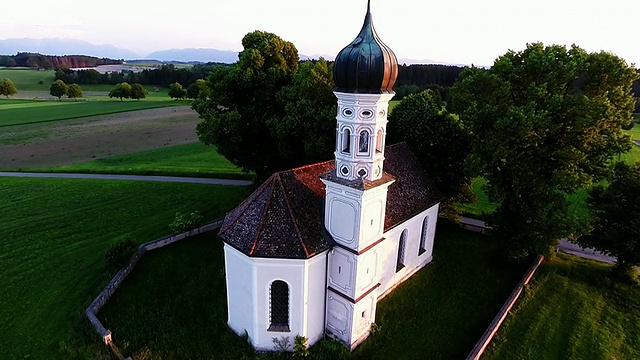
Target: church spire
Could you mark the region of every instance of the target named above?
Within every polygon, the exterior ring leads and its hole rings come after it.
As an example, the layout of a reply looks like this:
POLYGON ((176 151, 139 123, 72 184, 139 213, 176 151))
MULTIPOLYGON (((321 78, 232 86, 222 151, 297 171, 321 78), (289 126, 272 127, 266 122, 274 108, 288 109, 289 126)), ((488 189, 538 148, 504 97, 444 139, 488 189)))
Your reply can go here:
POLYGON ((369 0, 367 4, 367 11, 362 28, 356 38, 337 55, 334 66, 334 78, 336 85, 335 91, 357 93, 391 93, 398 74, 397 60, 393 51, 379 38, 373 24, 369 0))
POLYGON ((365 180, 374 181, 382 178, 388 103, 395 93, 393 89, 398 73, 397 59, 393 52, 378 36, 373 25, 369 0, 363 25, 357 37, 337 55, 334 65, 334 80, 336 85, 334 93, 338 99, 336 159, 336 176, 346 180, 365 180))

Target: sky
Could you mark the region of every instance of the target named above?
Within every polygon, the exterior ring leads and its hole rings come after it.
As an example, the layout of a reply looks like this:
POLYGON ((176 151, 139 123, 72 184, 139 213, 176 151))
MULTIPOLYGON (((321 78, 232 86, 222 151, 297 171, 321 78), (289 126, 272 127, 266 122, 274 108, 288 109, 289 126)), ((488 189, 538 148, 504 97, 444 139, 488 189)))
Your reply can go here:
MULTIPOLYGON (((366 0, 332 0, 314 1, 292 0, 188 0, 168 2, 152 1, 111 0, 84 5, 76 0, 32 0, 28 1, 8 1, 3 5, 0 20, 0 39, 21 38, 68 38, 82 40, 98 45, 109 44, 136 52, 142 56, 158 50, 189 48, 209 48, 242 51, 241 39, 247 33, 256 30, 272 32, 295 45, 299 53, 311 56, 321 54, 334 56, 356 36, 362 24, 366 8, 366 0)), ((483 66, 491 65, 497 57, 511 50, 520 51, 529 43, 540 42, 546 44, 576 45, 590 52, 608 51, 640 67, 640 0, 452 0, 438 1, 416 0, 371 0, 371 9, 375 27, 380 37, 395 53, 397 57, 446 63, 483 66)))

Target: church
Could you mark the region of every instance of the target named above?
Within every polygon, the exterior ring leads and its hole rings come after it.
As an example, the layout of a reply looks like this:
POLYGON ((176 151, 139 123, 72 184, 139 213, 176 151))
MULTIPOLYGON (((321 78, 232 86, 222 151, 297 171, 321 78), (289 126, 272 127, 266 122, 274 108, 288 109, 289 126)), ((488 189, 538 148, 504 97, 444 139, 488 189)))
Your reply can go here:
POLYGON ((219 233, 224 245, 228 315, 228 326, 239 335, 246 335, 256 350, 274 350, 273 338, 288 338, 292 345, 296 336, 304 336, 310 346, 326 336, 338 340, 352 350, 366 339, 375 320, 377 303, 397 286, 431 261, 439 206, 442 197, 405 143, 386 146, 385 140, 388 108, 398 72, 396 55, 379 38, 373 26, 369 4, 363 26, 356 38, 337 55, 334 66, 335 93, 337 105, 335 159, 275 173, 242 203, 226 215, 219 233))

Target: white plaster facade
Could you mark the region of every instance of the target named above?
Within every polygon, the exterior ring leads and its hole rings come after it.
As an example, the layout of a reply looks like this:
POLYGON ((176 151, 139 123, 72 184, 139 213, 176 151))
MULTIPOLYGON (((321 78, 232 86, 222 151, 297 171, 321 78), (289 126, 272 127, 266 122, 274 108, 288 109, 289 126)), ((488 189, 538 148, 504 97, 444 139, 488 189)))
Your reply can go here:
POLYGON ((294 336, 299 335, 306 337, 311 345, 324 337, 324 307, 326 272, 326 251, 310 259, 285 259, 251 258, 226 244, 224 245, 228 311, 228 326, 240 336, 247 334, 250 342, 257 350, 274 350, 273 338, 289 337, 289 343, 293 346, 294 336), (277 280, 284 281, 289 287, 289 331, 269 331, 270 323, 270 285, 277 280))

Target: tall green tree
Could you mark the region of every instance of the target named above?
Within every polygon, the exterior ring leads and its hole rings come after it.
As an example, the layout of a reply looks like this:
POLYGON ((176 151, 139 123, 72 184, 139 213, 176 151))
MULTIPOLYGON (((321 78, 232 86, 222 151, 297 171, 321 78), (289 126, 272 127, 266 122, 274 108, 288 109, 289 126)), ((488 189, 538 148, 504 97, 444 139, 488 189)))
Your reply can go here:
POLYGON ((77 98, 81 98, 83 96, 83 92, 78 84, 72 83, 74 84, 72 84, 68 86, 66 94, 67 94, 68 98, 72 98, 77 100, 77 98))
POLYGON ((191 99, 195 99, 199 97, 201 94, 206 97, 208 94, 208 90, 205 79, 198 79, 190 85, 187 89, 186 97, 191 99))
POLYGON ((183 99, 185 98, 187 94, 187 90, 183 88, 181 84, 176 82, 171 84, 170 83, 168 95, 172 98, 177 100, 179 99, 183 99))
POLYGON ((330 159, 335 149, 335 118, 337 110, 337 102, 332 90, 335 86, 332 73, 332 67, 321 57, 316 63, 306 62, 301 64, 292 84, 284 87, 277 94, 276 99, 284 108, 285 114, 282 118, 272 117, 267 121, 267 125, 278 146, 278 151, 277 155, 281 161, 282 168, 289 168, 330 159))
POLYGON ((13 82, 9 79, 5 78, 1 83, 0 81, 0 96, 4 96, 7 98, 10 96, 14 95, 17 93, 17 89, 13 82))
POLYGON ((569 214, 568 194, 603 177, 613 156, 629 150, 631 145, 629 137, 623 133, 622 127, 630 124, 634 101, 631 92, 631 85, 637 77, 636 72, 620 58, 607 52, 589 53, 575 45, 570 48, 558 45, 546 46, 535 42, 520 52, 510 51, 498 58, 490 69, 469 68, 463 72, 451 91, 453 109, 459 116, 471 136, 472 152, 465 163, 471 175, 484 177, 488 182, 486 189, 489 197, 498 207, 489 220, 497 237, 502 240, 510 256, 516 259, 521 259, 532 253, 545 253, 561 238, 574 236, 580 232, 580 220, 569 214))
POLYGON ((50 87, 50 95, 58 98, 60 102, 62 96, 66 95, 67 94, 68 86, 61 80, 56 80, 50 87))
POLYGON ((419 159, 422 166, 445 196, 445 200, 441 204, 441 213, 445 215, 452 220, 457 221, 460 212, 453 204, 457 202, 475 202, 475 197, 470 187, 471 182, 464 172, 464 163, 471 150, 470 139, 459 120, 445 109, 445 104, 438 93, 432 90, 426 90, 420 93, 408 95, 397 105, 393 109, 389 116, 389 122, 387 126, 387 143, 405 141, 419 159))
POLYGON ((273 172, 287 167, 280 157, 278 143, 271 129, 275 127, 274 123, 281 121, 286 114, 285 104, 277 99, 277 94, 285 87, 291 85, 298 68, 298 53, 294 45, 271 33, 259 31, 255 31, 244 36, 242 42, 244 51, 240 52, 238 62, 227 68, 216 67, 207 79, 210 95, 207 99, 198 98, 193 103, 193 107, 199 114, 203 120, 197 127, 198 136, 203 143, 215 145, 220 153, 236 165, 248 171, 254 171, 261 180, 273 172))
POLYGON ((112 98, 119 98, 122 102, 124 98, 130 98, 131 96, 132 89, 131 85, 126 82, 123 82, 116 84, 115 88, 110 91, 109 93, 109 97, 112 98))
POLYGON ((137 100, 146 98, 147 91, 144 88, 140 83, 136 83, 132 86, 131 91, 131 98, 137 100))
POLYGON ((640 163, 630 165, 620 162, 615 164, 613 174, 608 185, 599 185, 591 188, 587 202, 593 216, 591 220, 593 228, 592 232, 578 239, 580 245, 597 249, 609 255, 616 257, 615 271, 625 277, 637 278, 633 267, 640 265, 640 163))

